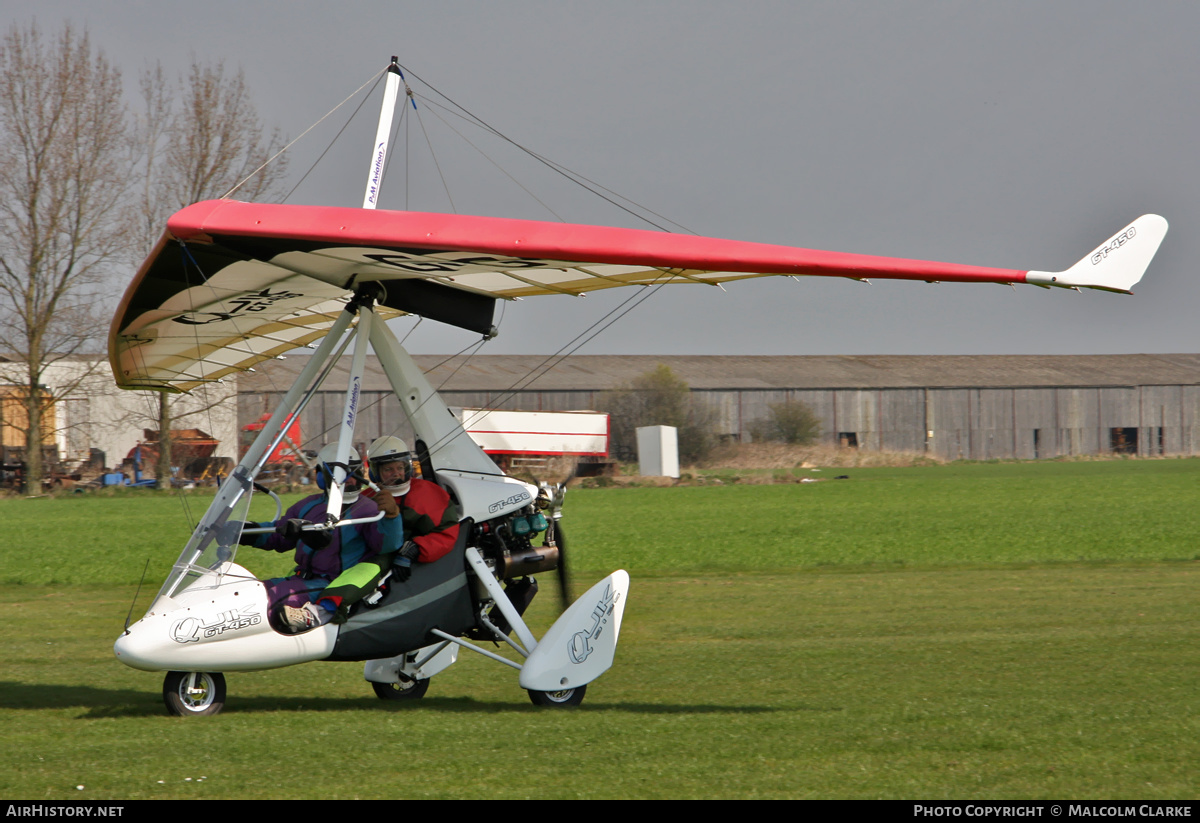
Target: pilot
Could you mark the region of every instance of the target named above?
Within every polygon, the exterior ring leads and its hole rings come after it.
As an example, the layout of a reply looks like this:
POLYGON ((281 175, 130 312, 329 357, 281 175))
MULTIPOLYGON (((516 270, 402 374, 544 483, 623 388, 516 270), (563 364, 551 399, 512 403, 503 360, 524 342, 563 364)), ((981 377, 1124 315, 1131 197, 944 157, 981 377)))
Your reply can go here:
POLYGON ((435 483, 414 476, 413 455, 403 440, 393 436, 384 436, 375 440, 368 449, 369 475, 380 490, 365 489, 362 493, 364 498, 370 497, 392 517, 389 505, 397 506, 405 540, 397 553, 391 554, 382 552, 361 562, 334 580, 318 597, 316 607, 322 617, 336 613, 335 622, 345 621, 350 606, 375 589, 390 568, 395 579, 404 583, 411 575, 412 563, 432 563, 451 551, 458 539, 460 512, 446 491, 435 483))
POLYGON ((371 562, 380 557, 392 558, 402 547, 404 531, 399 507, 391 494, 379 493, 372 500, 360 494, 363 481, 361 460, 356 450, 351 449, 344 491, 341 520, 371 518, 383 509, 384 517, 376 521, 342 526, 329 531, 303 529, 304 524, 325 523, 328 490, 333 484, 337 444, 328 444, 317 454, 317 481, 322 492, 307 497, 290 507, 281 519, 272 523, 246 525, 274 526, 275 534, 243 534, 239 540, 243 544, 278 552, 294 551, 295 569, 291 576, 265 580, 269 604, 280 607, 280 621, 287 630, 296 634, 329 622, 339 604, 349 605, 371 590, 365 584, 378 573, 379 566, 371 562), (320 605, 316 601, 328 590, 335 596, 320 605))

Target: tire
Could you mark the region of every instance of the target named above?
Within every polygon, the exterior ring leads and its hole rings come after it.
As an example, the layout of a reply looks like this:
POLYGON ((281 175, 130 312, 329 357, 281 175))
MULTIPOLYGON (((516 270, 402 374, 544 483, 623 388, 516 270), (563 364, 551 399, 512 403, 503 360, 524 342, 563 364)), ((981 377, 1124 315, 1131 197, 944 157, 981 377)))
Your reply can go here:
POLYGON ((169 713, 176 716, 209 716, 216 715, 223 709, 226 697, 226 683, 222 673, 196 673, 195 682, 195 692, 189 693, 188 686, 191 673, 174 671, 167 673, 163 686, 163 694, 164 702, 169 713))
POLYGON ((586 691, 586 685, 572 689, 550 692, 527 690, 529 697, 534 705, 545 707, 570 708, 579 706, 583 701, 586 691))
POLYGON ((430 679, 418 680, 406 680, 402 679, 397 683, 384 683, 372 682, 372 686, 377 697, 386 700, 414 700, 419 699, 425 695, 430 683, 430 679))

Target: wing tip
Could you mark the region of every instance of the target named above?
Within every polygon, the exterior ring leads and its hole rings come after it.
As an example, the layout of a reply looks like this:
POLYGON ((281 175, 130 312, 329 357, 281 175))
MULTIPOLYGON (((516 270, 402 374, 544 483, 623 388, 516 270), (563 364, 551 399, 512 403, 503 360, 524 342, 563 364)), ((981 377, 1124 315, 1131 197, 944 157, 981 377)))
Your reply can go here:
POLYGON ((1064 272, 1030 271, 1026 273, 1026 282, 1036 285, 1053 286, 1065 288, 1088 288, 1132 295, 1132 289, 1142 278, 1158 250, 1170 226, 1164 217, 1156 214, 1145 214, 1131 222, 1064 272))

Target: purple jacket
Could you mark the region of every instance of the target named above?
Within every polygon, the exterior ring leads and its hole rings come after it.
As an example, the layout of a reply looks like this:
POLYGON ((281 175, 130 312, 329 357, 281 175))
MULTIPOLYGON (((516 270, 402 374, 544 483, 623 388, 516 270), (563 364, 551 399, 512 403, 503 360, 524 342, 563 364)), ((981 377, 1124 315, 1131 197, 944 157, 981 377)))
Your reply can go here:
MULTIPOLYGON (((334 531, 332 540, 326 548, 315 550, 303 541, 290 540, 279 534, 269 534, 259 547, 279 552, 295 551, 296 574, 332 580, 345 570, 366 559, 399 550, 403 543, 403 526, 401 517, 340 527, 334 531)), ((316 523, 324 522, 327 500, 324 492, 307 497, 290 507, 279 522, 297 518, 316 523)), ((368 498, 360 497, 355 503, 343 510, 342 519, 353 519, 374 516, 379 510, 375 503, 368 498)))

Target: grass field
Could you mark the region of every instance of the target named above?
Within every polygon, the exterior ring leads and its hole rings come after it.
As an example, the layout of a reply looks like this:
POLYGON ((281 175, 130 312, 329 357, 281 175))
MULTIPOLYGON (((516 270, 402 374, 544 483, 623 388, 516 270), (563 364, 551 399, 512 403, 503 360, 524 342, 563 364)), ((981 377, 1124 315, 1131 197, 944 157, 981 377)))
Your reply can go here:
MULTIPOLYGON (((413 706, 375 700, 356 663, 319 663, 260 673, 230 674, 228 707, 214 719, 172 719, 161 708, 161 676, 124 668, 110 654, 147 559, 151 568, 135 616, 143 612, 188 530, 179 499, 153 494, 0 501, 9 536, 0 557, 0 577, 14 594, 15 616, 1 626, 0 708, 7 744, 0 753, 0 796, 11 798, 673 798, 1195 798, 1200 744, 1196 674, 1200 660, 1200 572, 1196 505, 1200 460, 965 465, 848 471, 849 479, 811 484, 571 491, 566 499, 577 591, 612 568, 625 567, 633 577, 617 661, 575 712, 537 710, 517 687, 515 672, 471 654, 434 680, 427 697, 413 706)), ((553 620, 555 605, 548 592, 535 601, 531 622, 539 633, 553 620)), ((278 572, 278 558, 240 556, 262 575, 278 572)), ((190 500, 193 518, 205 501, 190 500)))

